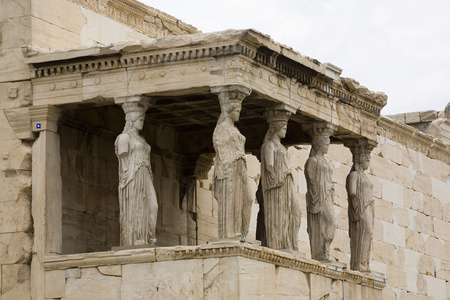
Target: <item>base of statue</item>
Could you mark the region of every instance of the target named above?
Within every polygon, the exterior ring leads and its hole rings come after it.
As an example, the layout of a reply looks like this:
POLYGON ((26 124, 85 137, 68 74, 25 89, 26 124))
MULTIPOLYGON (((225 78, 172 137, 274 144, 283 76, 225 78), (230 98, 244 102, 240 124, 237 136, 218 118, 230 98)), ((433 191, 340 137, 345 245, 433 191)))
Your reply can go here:
POLYGON ((112 251, 128 250, 133 249, 153 248, 154 248, 157 246, 153 244, 140 244, 142 245, 138 245, 120 246, 116 246, 111 248, 112 251))
POLYGON ((364 271, 359 271, 363 274, 368 274, 373 275, 377 277, 384 277, 385 275, 385 274, 375 271, 370 270, 366 270, 364 271))
POLYGON ((328 265, 329 267, 329 268, 342 271, 342 270, 347 268, 347 265, 348 264, 337 261, 329 261, 325 262, 321 262, 328 265))
POLYGON ((220 243, 234 241, 238 241, 244 243, 246 243, 256 245, 261 245, 261 241, 244 237, 236 237, 232 238, 218 238, 212 239, 207 241, 208 244, 220 243))
POLYGON ((285 252, 291 254, 293 254, 295 256, 306 257, 306 253, 290 249, 279 249, 279 251, 285 252))

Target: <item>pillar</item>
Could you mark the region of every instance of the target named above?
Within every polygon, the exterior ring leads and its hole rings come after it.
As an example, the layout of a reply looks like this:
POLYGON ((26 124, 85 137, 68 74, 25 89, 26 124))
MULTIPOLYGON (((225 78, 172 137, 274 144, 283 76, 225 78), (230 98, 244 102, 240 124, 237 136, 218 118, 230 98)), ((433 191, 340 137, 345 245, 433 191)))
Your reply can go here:
POLYGON ((45 255, 57 255, 62 253, 62 185, 61 172, 60 139, 57 131, 58 127, 57 123, 62 110, 57 107, 49 105, 30 107, 30 113, 32 130, 37 136, 32 147, 32 213, 34 229, 34 237, 33 254, 31 266, 32 278, 32 299, 45 299, 45 273, 43 264, 45 255))

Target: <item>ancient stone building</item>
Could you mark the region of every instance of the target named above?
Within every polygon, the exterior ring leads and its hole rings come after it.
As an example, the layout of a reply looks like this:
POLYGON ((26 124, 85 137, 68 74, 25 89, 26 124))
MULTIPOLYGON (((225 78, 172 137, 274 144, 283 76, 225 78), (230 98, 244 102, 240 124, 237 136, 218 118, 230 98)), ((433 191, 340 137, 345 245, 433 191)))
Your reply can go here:
POLYGON ((379 114, 388 97, 361 86, 355 80, 341 77, 341 69, 329 63, 320 63, 277 43, 264 34, 251 30, 200 33, 192 26, 134 0, 0 0, 0 256, 1 300, 21 299, 327 299, 447 299, 450 295, 450 107, 439 112, 431 111, 384 117, 379 114), (288 147, 302 217, 298 241, 298 252, 273 250, 255 243, 259 205, 255 196, 247 242, 218 240, 218 205, 213 195, 214 151, 212 138, 221 110, 219 98, 242 99, 242 110, 236 126, 246 139, 245 148, 249 183, 254 197, 260 178, 259 151, 268 126, 264 114, 267 109, 290 112, 286 138, 281 142, 288 147), (132 249, 119 248, 118 163, 113 143, 124 127, 125 115, 120 104, 145 100, 149 105, 142 134, 152 149, 151 164, 159 208, 156 229, 157 247, 132 249), (330 250, 331 263, 322 263, 311 259, 309 238, 306 229, 306 183, 304 166, 311 147, 310 127, 331 129, 331 145, 326 157, 333 169, 335 234, 330 250), (350 271, 350 248, 346 178, 351 171, 353 156, 350 150, 358 140, 377 146, 372 150, 368 176, 372 184, 375 213, 370 272, 350 271))

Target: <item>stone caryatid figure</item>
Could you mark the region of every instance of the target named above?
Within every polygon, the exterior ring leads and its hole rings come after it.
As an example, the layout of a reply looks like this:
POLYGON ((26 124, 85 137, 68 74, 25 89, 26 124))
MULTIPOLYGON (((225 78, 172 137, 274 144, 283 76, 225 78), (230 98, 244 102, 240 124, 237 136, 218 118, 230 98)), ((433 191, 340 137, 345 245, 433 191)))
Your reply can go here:
POLYGON ((368 169, 370 162, 370 154, 375 144, 363 139, 354 141, 349 147, 353 155, 353 165, 351 171, 347 177, 346 184, 349 205, 348 206, 349 228, 351 251, 350 269, 358 271, 370 271, 369 263, 370 259, 371 245, 373 236, 374 220, 374 203, 372 197, 372 184, 369 179, 363 172, 368 169))
POLYGON ((324 122, 317 122, 303 126, 312 138, 312 146, 309 157, 305 164, 305 174, 307 185, 306 202, 307 200, 307 231, 309 235, 312 259, 318 260, 324 262, 330 261, 329 255, 330 253, 330 245, 334 237, 336 226, 336 220, 333 207, 334 188, 332 181, 332 175, 333 169, 331 165, 324 156, 328 151, 330 141, 330 137, 336 127, 332 124, 324 122))
POLYGON ((119 185, 120 217, 120 246, 145 245, 154 245, 156 241, 155 235, 158 206, 156 194, 153 182, 153 177, 150 160, 151 147, 139 133, 142 129, 144 124, 146 110, 150 107, 144 97, 130 97, 128 101, 121 104, 125 113, 126 121, 125 127, 123 131, 117 138, 115 142, 115 151, 119 161, 119 185))
POLYGON ((287 127, 287 123, 291 113, 284 110, 266 110, 266 117, 269 124, 269 128, 265 136, 261 150, 261 179, 264 202, 264 210, 267 246, 274 249, 281 249, 298 250, 298 245, 297 236, 301 222, 301 213, 296 194, 295 186, 289 158, 288 152, 285 146, 279 141, 286 136, 287 127))
POLYGON ((251 93, 251 90, 243 86, 237 85, 229 85, 225 86, 219 86, 211 88, 212 93, 217 94, 220 102, 221 110, 220 116, 213 134, 213 143, 216 154, 215 160, 214 179, 214 196, 218 202, 218 224, 219 238, 245 238, 248 232, 251 213, 251 208, 253 200, 251 196, 248 180, 245 151, 245 138, 239 131, 234 123, 239 120, 242 100, 251 93))

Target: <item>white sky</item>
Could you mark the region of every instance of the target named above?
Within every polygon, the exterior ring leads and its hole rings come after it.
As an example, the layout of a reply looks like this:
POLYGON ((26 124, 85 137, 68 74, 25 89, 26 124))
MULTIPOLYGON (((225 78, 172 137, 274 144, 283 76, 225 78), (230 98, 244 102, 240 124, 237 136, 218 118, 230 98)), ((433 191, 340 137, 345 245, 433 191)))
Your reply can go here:
POLYGON ((382 111, 383 115, 425 110, 443 110, 450 99, 450 1, 446 0, 279 0, 225 0, 221 1, 205 0, 138 0, 148 5, 172 15, 204 32, 252 28, 269 35, 277 42, 288 45, 302 54, 323 62, 329 62, 343 69, 342 76, 356 79, 363 85, 374 91, 384 91, 388 96, 388 104, 382 111))

